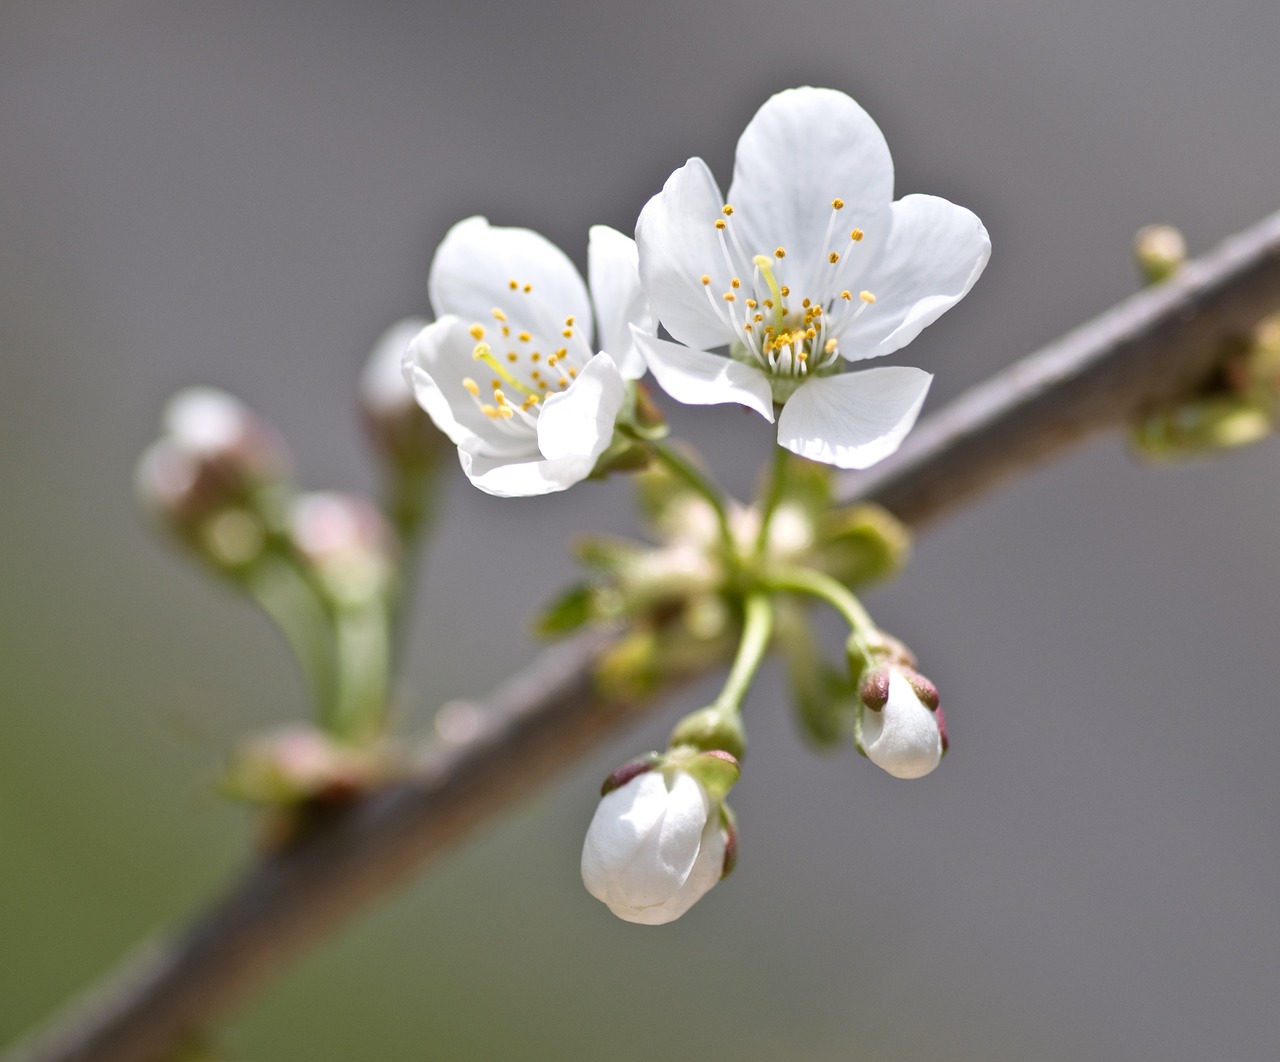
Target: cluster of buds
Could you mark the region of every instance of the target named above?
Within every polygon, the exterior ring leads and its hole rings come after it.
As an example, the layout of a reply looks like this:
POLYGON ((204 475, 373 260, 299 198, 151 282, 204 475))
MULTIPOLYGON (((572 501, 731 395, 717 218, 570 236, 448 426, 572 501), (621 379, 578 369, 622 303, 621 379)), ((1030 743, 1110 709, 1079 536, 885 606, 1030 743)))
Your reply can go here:
POLYGON ((164 410, 162 436, 142 455, 136 474, 137 489, 145 507, 199 554, 224 571, 234 572, 250 564, 261 554, 268 533, 276 521, 291 462, 286 445, 276 429, 233 396, 212 388, 190 388, 176 394, 164 410))
POLYGON ((875 764, 894 777, 908 779, 923 777, 935 770, 949 747, 945 720, 935 685, 916 670, 916 660, 907 648, 894 639, 882 636, 882 641, 868 651, 850 648, 851 665, 858 674, 855 738, 858 750, 875 764))
POLYGON ((691 746, 676 746, 664 754, 652 753, 621 766, 602 785, 602 797, 587 832, 581 859, 582 878, 587 890, 624 921, 656 926, 677 920, 732 870, 736 858, 737 834, 733 816, 724 798, 741 773, 738 759, 723 750, 702 751, 691 746))

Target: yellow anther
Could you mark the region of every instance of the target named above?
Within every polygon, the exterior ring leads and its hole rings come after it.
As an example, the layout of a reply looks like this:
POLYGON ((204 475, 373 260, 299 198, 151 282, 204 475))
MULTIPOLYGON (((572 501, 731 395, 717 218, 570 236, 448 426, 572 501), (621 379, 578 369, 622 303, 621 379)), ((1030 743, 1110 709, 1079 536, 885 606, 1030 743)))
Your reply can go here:
POLYGON ((711 283, 711 279, 710 275, 703 274, 700 279, 702 284, 705 286, 709 286, 711 283))
POLYGON ((497 408, 494 406, 489 404, 485 404, 480 407, 482 414, 491 418, 497 418, 499 414, 497 408))
POLYGON ((774 254, 774 258, 781 259, 785 258, 786 254, 785 248, 780 246, 775 249, 774 254))
POLYGON ((541 355, 539 351, 535 351, 530 354, 530 360, 536 363, 541 359, 541 355))
POLYGON ((573 327, 575 324, 575 317, 571 315, 565 318, 565 325, 568 327, 573 327))
POLYGON ((513 351, 506 355, 508 362, 513 363, 518 362, 518 354, 513 351))
POLYGON ((835 264, 840 260, 840 256, 837 252, 832 252, 828 255, 830 264, 835 264))
POLYGON ((833 209, 838 211, 842 209, 845 205, 843 200, 839 198, 832 199, 832 205, 833 209))
POLYGON ((510 337, 511 333, 510 327, 506 325, 502 325, 501 332, 504 338, 510 337))
POLYGON ((725 204, 722 208, 722 213, 727 216, 731 216, 734 212, 734 208, 729 204, 725 204))
POLYGON ((758 306, 757 301, 751 298, 747 298, 746 302, 747 308, 754 309, 758 306))
POLYGON ((574 334, 572 328, 568 328, 562 331, 562 335, 567 338, 571 338, 574 334))
POLYGON ((759 313, 753 314, 753 321, 758 323, 763 321, 763 315, 759 313))
POLYGON ((805 330, 804 335, 805 338, 811 340, 816 338, 816 330, 811 327, 805 330))
POLYGON ((735 277, 731 279, 731 287, 734 289, 739 289, 741 286, 741 282, 739 278, 735 277))
POLYGON ((869 291, 864 290, 860 292, 859 298, 866 304, 873 304, 876 300, 876 296, 869 291))
POLYGON ((560 377, 558 382, 559 386, 562 390, 568 387, 569 380, 564 376, 560 377))
POLYGON ((505 405, 499 407, 497 411, 498 416, 503 419, 513 419, 515 410, 509 406, 505 405))
POLYGON ((731 292, 726 292, 722 295, 722 299, 727 302, 734 302, 736 298, 733 292, 729 291, 731 292))
POLYGON ((567 348, 562 347, 556 351, 556 356, 561 359, 565 358, 568 353, 567 348))
POLYGON ((495 308, 491 311, 493 317, 498 320, 505 322, 507 318, 506 314, 499 308, 495 308))
POLYGON ((497 379, 494 379, 490 381, 491 390, 495 391, 500 389, 502 385, 501 381, 497 379))
POLYGON ((841 291, 840 296, 843 300, 848 301, 852 300, 852 294, 848 289, 841 291))
POLYGON ((485 330, 480 324, 476 323, 471 326, 468 333, 477 341, 483 340, 485 335, 485 330))
POLYGON ((753 333, 753 329, 752 324, 748 323, 743 325, 744 331, 749 334, 753 333))
POLYGON ((808 353, 802 349, 797 352, 795 356, 797 360, 803 363, 808 360, 808 353))
POLYGON ((834 337, 829 339, 828 339, 824 345, 824 354, 831 355, 837 350, 837 341, 834 337))
POLYGON ((780 289, 780 293, 784 298, 790 295, 790 290, 789 286, 783 285, 780 289))
POLYGON ((576 379, 578 374, 578 370, 574 368, 570 368, 568 371, 568 374, 571 379, 576 379))
POLYGON ((462 381, 462 385, 466 391, 474 397, 478 397, 480 390, 478 385, 475 380, 469 377, 465 377, 462 381))
POLYGON ((530 283, 525 283, 522 288, 523 293, 531 293, 532 287, 530 283))
POLYGON ((476 360, 486 360, 492 357, 492 351, 490 346, 486 343, 480 342, 473 348, 473 358, 476 360))
POLYGON ((811 305, 811 300, 807 298, 802 300, 802 308, 808 309, 811 305))
POLYGON ((531 339, 531 336, 529 332, 525 331, 518 332, 518 339, 522 342, 528 343, 531 339))
POLYGON ((864 236, 863 230, 856 228, 850 232, 850 239, 855 242, 860 242, 864 236))
POLYGON ((726 227, 726 222, 722 219, 716 219, 714 224, 716 229, 720 230, 724 230, 726 227))
POLYGON ((495 389, 493 397, 498 406, 505 406, 509 403, 504 392, 500 389, 495 389))
POLYGON ((519 286, 518 282, 514 279, 510 279, 508 282, 509 289, 513 291, 517 290, 519 286))

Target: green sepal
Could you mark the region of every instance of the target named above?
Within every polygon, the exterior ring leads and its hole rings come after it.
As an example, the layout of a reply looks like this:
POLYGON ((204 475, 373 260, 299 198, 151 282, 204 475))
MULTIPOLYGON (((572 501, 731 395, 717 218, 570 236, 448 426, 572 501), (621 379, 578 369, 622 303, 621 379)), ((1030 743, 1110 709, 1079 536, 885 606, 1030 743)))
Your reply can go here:
POLYGON ((906 563, 911 549, 911 536, 906 527, 886 510, 869 503, 829 510, 819 518, 814 557, 815 566, 850 587, 864 586, 896 574, 906 563))
POLYGON ((671 751, 667 757, 667 766, 678 767, 694 777, 715 801, 722 801, 741 775, 740 762, 728 752, 715 750, 707 751, 679 748, 671 751))
POLYGON ((706 751, 723 750, 741 761, 746 755, 746 736, 740 711, 733 709, 725 709, 712 705, 693 712, 683 718, 673 730, 669 740, 669 747, 690 746, 706 751))
POLYGON ((1194 401, 1150 414, 1135 426, 1131 434, 1131 442, 1144 456, 1155 459, 1183 459, 1252 444, 1268 437, 1274 429, 1272 410, 1249 396, 1219 395, 1194 401))

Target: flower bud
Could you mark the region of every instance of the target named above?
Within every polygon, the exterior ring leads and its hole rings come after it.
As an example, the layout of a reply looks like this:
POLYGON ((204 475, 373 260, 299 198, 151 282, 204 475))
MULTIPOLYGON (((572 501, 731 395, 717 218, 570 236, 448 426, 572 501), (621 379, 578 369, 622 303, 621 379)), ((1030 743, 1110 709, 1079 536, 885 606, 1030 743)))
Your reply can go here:
POLYGON ((937 690, 930 681, 910 668, 897 664, 883 664, 870 668, 862 677, 859 688, 860 703, 857 730, 858 747, 871 761, 893 776, 906 779, 922 777, 936 769, 947 748, 945 721, 938 704, 937 690))
POLYGON ((429 323, 424 319, 408 318, 392 326, 378 339, 363 369, 359 386, 360 408, 372 441, 382 455, 393 464, 404 467, 419 467, 431 461, 450 444, 416 401, 404 374, 403 357, 410 341, 429 323))
POLYGON ((254 498, 262 488, 281 482, 288 476, 289 456, 285 445, 275 428, 229 394, 212 388, 190 388, 178 393, 170 401, 163 416, 165 434, 143 454, 134 479, 143 504, 180 533, 191 538, 200 535, 208 522, 221 513, 251 511, 256 507, 254 498))
POLYGON ((226 795, 253 803, 283 806, 311 801, 340 802, 363 792, 384 778, 387 772, 387 764, 379 753, 342 744, 315 727, 299 723, 256 738, 237 752, 222 780, 221 788, 226 795))
POLYGON ((680 917, 724 876, 736 851, 736 831, 721 799, 713 795, 694 772, 675 765, 671 759, 652 758, 653 765, 646 767, 647 760, 634 761, 610 777, 622 783, 606 789, 588 829, 582 853, 581 870, 585 888, 622 920, 648 925, 666 924, 680 917))
POLYGON ((367 600, 382 592, 391 577, 395 551, 395 538, 380 512, 361 496, 334 492, 317 492, 299 497, 294 504, 290 520, 290 534, 296 550, 319 574, 336 598, 350 602, 367 600))
POLYGON ((1185 261, 1187 250, 1183 235, 1177 228, 1164 224, 1154 224, 1140 229, 1134 239, 1133 252, 1139 268, 1149 284, 1159 283, 1174 275, 1185 261))
POLYGON ((685 745, 707 752, 723 750, 738 760, 745 758, 746 738, 740 712, 734 709, 723 709, 714 705, 697 710, 683 718, 673 730, 668 743, 673 748, 685 745))

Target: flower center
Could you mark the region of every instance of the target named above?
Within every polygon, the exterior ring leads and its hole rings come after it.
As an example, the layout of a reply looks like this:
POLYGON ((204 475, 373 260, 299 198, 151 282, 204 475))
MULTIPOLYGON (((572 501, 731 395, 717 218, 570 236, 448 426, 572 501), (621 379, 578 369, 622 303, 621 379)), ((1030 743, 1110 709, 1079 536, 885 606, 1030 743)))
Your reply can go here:
POLYGON ((841 285, 845 269, 865 234, 855 227, 845 236, 836 236, 838 218, 845 205, 839 197, 831 202, 831 212, 818 260, 806 263, 788 259, 786 248, 778 246, 769 253, 748 254, 732 222, 733 206, 726 204, 715 221, 724 265, 730 278, 727 289, 717 295, 710 272, 699 277, 713 307, 733 331, 733 356, 752 362, 775 378, 775 383, 788 393, 810 374, 835 372, 838 368, 838 334, 876 300, 869 290, 855 294, 841 285))
POLYGON ((541 403, 554 394, 566 390, 592 356, 588 335, 572 316, 560 318, 533 294, 533 285, 512 279, 507 284, 516 302, 506 309, 494 307, 488 325, 475 321, 468 330, 476 342, 472 355, 493 373, 487 384, 493 401, 486 401, 486 387, 471 377, 463 377, 462 384, 480 411, 488 418, 515 431, 526 431, 535 425, 541 403))

